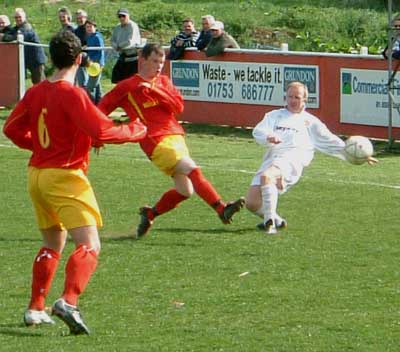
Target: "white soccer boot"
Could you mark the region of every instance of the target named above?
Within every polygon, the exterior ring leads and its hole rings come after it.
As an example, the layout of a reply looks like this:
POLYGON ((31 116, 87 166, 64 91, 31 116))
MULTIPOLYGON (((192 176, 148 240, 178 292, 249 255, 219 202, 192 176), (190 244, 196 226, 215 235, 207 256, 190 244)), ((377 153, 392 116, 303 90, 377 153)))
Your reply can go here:
POLYGON ((43 310, 42 311, 29 309, 25 311, 24 316, 24 322, 26 326, 38 325, 43 324, 51 324, 51 325, 55 324, 54 320, 52 320, 48 314, 43 310))

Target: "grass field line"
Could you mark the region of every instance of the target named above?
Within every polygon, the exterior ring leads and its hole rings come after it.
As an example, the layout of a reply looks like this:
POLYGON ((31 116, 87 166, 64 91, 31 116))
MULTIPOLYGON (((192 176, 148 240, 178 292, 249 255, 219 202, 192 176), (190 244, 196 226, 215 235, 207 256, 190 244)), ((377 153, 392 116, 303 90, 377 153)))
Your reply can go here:
MULTIPOLYGON (((329 178, 321 178, 325 181, 326 181, 339 184, 344 184, 351 185, 349 184, 359 185, 363 185, 379 187, 383 188, 396 189, 400 189, 400 185, 393 185, 382 183, 371 182, 353 181, 343 181, 335 179, 329 178)), ((230 171, 240 173, 251 174, 255 174, 257 170, 249 171, 250 170, 240 169, 229 169, 225 168, 224 171, 230 171)), ((200 166, 203 168, 220 170, 220 168, 218 168, 208 165, 204 165, 204 164, 200 166)), ((315 179, 315 175, 314 177, 308 176, 302 176, 303 179, 315 179)))
MULTIPOLYGON (((393 185, 382 183, 373 182, 351 181, 343 181, 335 179, 329 178, 324 178, 323 180, 333 183, 340 184, 347 184, 362 185, 378 187, 382 188, 395 189, 400 189, 400 185, 393 185)), ((258 170, 235 169, 234 168, 230 169, 225 168, 224 170, 233 172, 253 175, 258 170)), ((201 167, 204 168, 216 170, 220 170, 220 168, 212 165, 202 164, 201 167)), ((148 163, 150 161, 146 158, 132 158, 131 160, 135 161, 139 161, 148 163)), ((0 144, 0 147, 9 148, 18 148, 14 145, 0 144)), ((308 179, 315 179, 315 177, 305 176, 301 178, 308 179)))

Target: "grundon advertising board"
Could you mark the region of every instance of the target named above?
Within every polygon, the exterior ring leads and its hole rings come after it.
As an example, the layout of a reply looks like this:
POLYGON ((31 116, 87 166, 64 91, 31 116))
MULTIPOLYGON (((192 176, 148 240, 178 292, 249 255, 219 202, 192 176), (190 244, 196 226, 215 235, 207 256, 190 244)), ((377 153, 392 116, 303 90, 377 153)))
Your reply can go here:
POLYGON ((298 65, 265 63, 206 61, 188 61, 171 61, 170 69, 172 81, 180 90, 185 100, 216 102, 239 104, 270 105, 283 106, 287 84, 293 81, 303 81, 307 86, 309 90, 308 108, 319 108, 319 67, 312 65, 298 65))

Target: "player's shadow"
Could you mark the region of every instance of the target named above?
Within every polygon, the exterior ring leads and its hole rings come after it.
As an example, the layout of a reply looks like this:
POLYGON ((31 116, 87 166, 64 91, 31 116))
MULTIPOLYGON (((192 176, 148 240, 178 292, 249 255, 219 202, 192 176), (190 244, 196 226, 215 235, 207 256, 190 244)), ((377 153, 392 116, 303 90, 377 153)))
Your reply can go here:
POLYGON ((39 235, 37 238, 18 238, 17 236, 13 236, 9 238, 4 237, 0 237, 0 242, 21 242, 19 243, 29 242, 33 243, 34 242, 42 242, 42 241, 39 235))
POLYGON ((0 324, 0 335, 3 335, 19 337, 41 337, 43 336, 43 332, 36 328, 28 328, 26 327, 22 324, 0 324))
POLYGON ((247 228, 235 228, 225 229, 227 228, 221 229, 205 229, 195 228, 191 229, 185 228, 173 228, 169 227, 169 228, 152 229, 152 231, 162 232, 161 233, 165 232, 177 234, 182 233, 187 234, 187 232, 197 233, 208 234, 226 234, 230 233, 241 234, 247 234, 250 230, 247 228))
MULTIPOLYGON (((257 231, 253 228, 245 228, 223 229, 214 229, 184 228, 175 228, 171 227, 165 228, 158 228, 154 227, 156 228, 152 228, 149 237, 157 236, 157 234, 162 234, 164 237, 166 232, 167 236, 172 233, 181 235, 186 237, 188 232, 195 234, 201 234, 205 236, 209 235, 212 236, 224 234, 246 234, 257 231)), ((119 234, 119 235, 102 236, 102 242, 119 241, 129 241, 136 242, 137 240, 132 234, 128 234, 124 235, 119 234)))

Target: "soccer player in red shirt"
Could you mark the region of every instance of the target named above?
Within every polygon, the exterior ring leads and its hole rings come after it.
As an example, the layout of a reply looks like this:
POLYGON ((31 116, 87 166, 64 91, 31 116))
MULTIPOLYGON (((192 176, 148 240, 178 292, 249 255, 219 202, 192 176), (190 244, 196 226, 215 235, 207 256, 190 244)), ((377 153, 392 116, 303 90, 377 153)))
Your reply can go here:
POLYGON ((140 208, 141 219, 137 229, 136 238, 139 238, 147 234, 156 217, 173 209, 181 202, 187 199, 195 192, 207 203, 214 208, 223 223, 227 224, 231 222, 233 215, 240 210, 244 203, 244 198, 225 204, 211 183, 203 175, 201 170, 190 156, 184 138, 185 132, 175 117, 183 111, 183 99, 180 93, 167 76, 161 74, 165 59, 165 51, 157 44, 146 44, 139 55, 139 72, 132 77, 118 83, 110 92, 105 95, 98 106, 104 113, 109 114, 118 107, 123 108, 132 122, 138 119, 147 127, 147 135, 140 143, 141 148, 152 162, 165 174, 172 177, 174 182, 174 187, 162 195, 160 199, 153 207, 147 206, 140 208))
POLYGON ((45 311, 45 300, 48 293, 66 241, 68 231, 76 246, 67 263, 64 290, 62 296, 53 304, 52 313, 62 319, 69 326, 71 334, 89 334, 89 330, 83 321, 77 306, 79 296, 84 290, 96 268, 100 245, 97 227, 102 226, 102 218, 91 186, 86 176, 89 152, 92 145, 99 147, 104 143, 113 143, 136 142, 145 136, 146 130, 145 126, 137 122, 117 126, 94 106, 83 89, 74 86, 75 75, 81 61, 81 45, 79 39, 70 31, 62 31, 53 37, 50 43, 50 55, 56 70, 53 76, 28 90, 23 98, 16 106, 4 125, 4 134, 18 146, 32 151, 28 172, 28 186, 34 207, 39 228, 43 238, 43 245, 34 260, 30 303, 24 315, 25 325, 33 325, 45 323, 55 324, 45 311))

